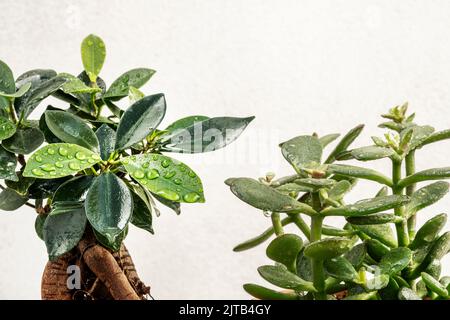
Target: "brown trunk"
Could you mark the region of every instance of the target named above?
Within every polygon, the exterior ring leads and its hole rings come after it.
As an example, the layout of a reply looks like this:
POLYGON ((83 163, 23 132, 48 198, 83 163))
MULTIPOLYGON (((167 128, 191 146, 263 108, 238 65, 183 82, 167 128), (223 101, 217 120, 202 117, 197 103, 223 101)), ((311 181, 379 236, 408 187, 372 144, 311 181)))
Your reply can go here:
POLYGON ((95 240, 92 235, 87 234, 80 242, 77 247, 70 252, 60 257, 55 261, 49 261, 45 268, 42 279, 41 295, 43 300, 58 300, 89 299, 102 300, 106 299, 127 300, 135 300, 146 299, 150 292, 150 288, 146 286, 138 277, 134 264, 128 251, 123 244, 118 252, 113 253, 98 244, 95 240), (68 277, 67 268, 71 265, 76 265, 80 268, 81 278, 81 289, 68 289, 67 282, 68 277))

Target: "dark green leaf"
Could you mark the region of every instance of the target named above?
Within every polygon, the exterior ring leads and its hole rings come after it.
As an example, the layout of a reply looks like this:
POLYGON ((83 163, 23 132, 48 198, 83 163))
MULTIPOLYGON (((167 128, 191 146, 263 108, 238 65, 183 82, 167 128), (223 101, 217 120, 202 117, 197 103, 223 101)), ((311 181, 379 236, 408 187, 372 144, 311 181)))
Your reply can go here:
POLYGON ((345 258, 341 256, 324 261, 324 266, 326 271, 330 276, 344 281, 359 282, 359 278, 358 274, 352 264, 345 258))
POLYGON ((132 214, 133 202, 131 192, 123 181, 113 174, 107 172, 97 177, 96 177, 90 188, 86 197, 85 205, 86 215, 92 227, 112 242, 116 235, 123 231, 130 219, 132 214))
POLYGON ((178 120, 169 125, 169 126, 164 130, 171 134, 177 131, 178 130, 183 130, 194 125, 195 125, 195 123, 201 122, 209 119, 209 117, 200 115, 195 115, 197 116, 189 116, 178 120))
POLYGON ((14 190, 19 194, 23 196, 25 196, 28 194, 28 190, 31 185, 35 182, 35 178, 31 178, 23 177, 23 176, 21 172, 17 172, 18 181, 6 180, 5 181, 6 186, 14 190))
POLYGON ((144 68, 138 68, 126 72, 120 76, 114 81, 106 92, 103 98, 119 98, 127 96, 129 92, 130 87, 139 88, 145 84, 153 75, 155 71, 150 69, 144 68))
POLYGON ((9 211, 13 211, 19 208, 27 202, 28 198, 20 195, 15 191, 13 189, 7 188, 1 192, 0 195, 0 210, 9 211))
POLYGON ((357 225, 372 225, 379 224, 392 223, 399 222, 403 220, 403 218, 398 217, 393 214, 389 213, 377 213, 373 214, 361 216, 357 216, 351 217, 346 218, 347 221, 352 224, 357 225))
POLYGON ((367 252, 366 246, 365 243, 360 243, 352 248, 351 250, 344 254, 344 257, 352 264, 355 269, 359 269, 362 265, 366 256, 367 252))
POLYGON ((338 182, 328 191, 328 197, 333 200, 337 201, 342 200, 342 199, 346 193, 350 191, 352 187, 352 185, 349 181, 345 180, 342 180, 338 182))
POLYGON ((16 170, 17 162, 16 156, 3 148, 4 147, 0 146, 0 179, 12 180, 13 181, 18 181, 18 178, 15 171, 16 170))
POLYGON ((43 134, 47 143, 61 143, 62 141, 52 133, 52 132, 48 127, 45 118, 45 112, 49 110, 58 110, 62 111, 61 109, 55 108, 49 105, 41 116, 39 120, 39 128, 40 130, 43 134))
POLYGON ((7 98, 19 98, 21 97, 28 92, 31 86, 31 83, 28 83, 20 87, 20 89, 14 93, 10 94, 5 93, 0 91, 0 96, 7 98))
POLYGON ((296 266, 296 261, 297 257, 303 246, 303 242, 301 238, 294 234, 283 234, 274 239, 268 246, 266 250, 266 254, 270 259, 283 264, 291 271, 295 272, 296 266))
POLYGON ((438 180, 443 179, 450 178, 450 167, 444 167, 442 168, 438 168, 430 169, 418 172, 403 179, 399 181, 398 186, 401 187, 405 187, 409 185, 414 184, 418 182, 430 180, 438 180))
POLYGON ((423 225, 417 232, 412 243, 410 245, 410 249, 416 249, 426 244, 428 244, 434 241, 440 232, 446 224, 447 220, 447 216, 444 212, 432 218, 423 224, 423 225))
POLYGON ((356 178, 361 178, 374 181, 391 186, 392 186, 392 180, 388 177, 372 169, 364 168, 350 165, 330 164, 327 171, 330 174, 336 174, 356 178))
POLYGON ((95 35, 91 34, 82 41, 81 47, 81 53, 83 65, 86 72, 91 82, 95 82, 103 66, 105 60, 106 54, 105 44, 101 38, 95 35))
POLYGON ((76 116, 64 111, 45 111, 45 117, 46 123, 48 127, 56 137, 67 143, 73 143, 94 151, 98 151, 99 143, 95 134, 85 121, 76 116))
POLYGON ((100 244, 114 252, 116 252, 120 250, 123 240, 125 239, 128 233, 128 225, 127 225, 124 230, 112 238, 108 238, 104 236, 100 233, 94 229, 94 234, 96 238, 100 244))
POLYGON ((430 275, 422 271, 421 276, 422 280, 429 289, 433 292, 444 298, 448 298, 449 297, 449 293, 447 289, 437 280, 435 279, 430 275))
POLYGON ((16 127, 9 119, 2 117, 0 117, 0 141, 3 140, 7 139, 13 136, 16 131, 16 127))
POLYGON ((390 247, 397 247, 397 241, 391 227, 387 224, 377 224, 375 225, 352 225, 352 227, 358 231, 362 232, 371 238, 381 241, 384 244, 390 247))
POLYGON ((79 202, 83 202, 86 198, 87 193, 89 188, 93 182, 94 176, 77 176, 61 184, 55 192, 53 198, 53 202, 63 202, 68 201, 79 202))
POLYGON ((304 254, 304 250, 302 250, 299 254, 297 258, 297 272, 296 272, 299 277, 308 281, 313 281, 313 272, 311 260, 310 258, 305 256, 304 254))
POLYGON ((384 256, 390 252, 390 248, 378 240, 376 239, 368 239, 363 242, 366 244, 367 251, 370 257, 371 257, 375 260, 378 261, 384 256))
POLYGON ((326 159, 325 163, 331 163, 335 161, 338 154, 346 150, 353 142, 359 135, 362 131, 364 127, 364 125, 358 125, 358 126, 352 129, 343 137, 335 148, 330 154, 328 158, 326 159))
POLYGON ((450 232, 446 232, 440 237, 435 241, 426 258, 424 262, 424 264, 428 266, 433 260, 441 260, 450 250, 450 232))
POLYGON ((42 133, 39 129, 33 128, 24 128, 22 129, 18 129, 14 135, 8 139, 4 140, 2 144, 4 148, 13 153, 20 154, 28 154, 32 152, 38 148, 44 141, 44 137, 42 133))
POLYGON ((368 147, 363 147, 351 150, 351 153, 352 157, 358 160, 363 161, 368 161, 380 159, 392 156, 395 152, 391 149, 377 146, 366 146, 368 147))
POLYGON ((210 152, 222 148, 236 140, 254 118, 254 117, 241 118, 225 117, 215 117, 194 124, 182 130, 177 130, 171 134, 169 134, 162 139, 161 142, 164 146, 164 150, 172 152, 193 153, 210 152))
POLYGON ((0 60, 0 92, 4 92, 5 93, 10 94, 14 93, 16 89, 13 74, 10 68, 4 62, 0 60))
POLYGON ((179 202, 172 201, 164 198, 156 194, 152 193, 152 196, 160 203, 174 211, 177 215, 181 214, 181 206, 179 202))
POLYGON ((282 265, 278 265, 274 266, 266 265, 258 268, 259 274, 267 281, 279 287, 287 289, 293 289, 299 291, 307 291, 314 292, 316 291, 312 283, 308 281, 302 279, 296 275, 288 271, 286 267, 282 265))
POLYGON ((44 240, 43 231, 43 229, 47 215, 45 214, 39 214, 36 216, 35 223, 35 231, 38 236, 41 240, 44 240))
POLYGON ((116 135, 115 131, 106 124, 102 124, 96 131, 96 135, 99 142, 100 152, 102 159, 106 161, 114 150, 115 145, 116 135))
POLYGON ((411 201, 407 204, 405 209, 407 213, 406 218, 407 218, 413 215, 418 211, 437 202, 448 193, 449 187, 449 183, 442 181, 438 181, 422 188, 414 192, 411 196, 411 201))
POLYGON ((322 148, 324 148, 337 139, 340 135, 341 134, 336 133, 334 134, 330 134, 320 137, 319 140, 322 146, 322 148))
POLYGON ((311 243, 305 247, 304 254, 306 256, 315 259, 325 260, 334 258, 339 256, 350 250, 353 244, 353 240, 347 238, 339 237, 330 237, 311 243))
POLYGON ((133 210, 131 222, 132 224, 153 234, 154 232, 152 225, 152 216, 151 207, 145 200, 147 199, 142 199, 141 196, 134 192, 132 192, 133 202, 133 210))
POLYGON ((152 130, 156 129, 164 117, 166 109, 166 104, 164 94, 157 94, 155 95, 148 96, 136 102, 125 111, 120 121, 117 131, 115 149, 120 150, 125 149, 142 140, 153 131, 152 130))
POLYGON ((299 300, 299 296, 296 293, 292 292, 280 292, 260 286, 255 284, 249 284, 244 284, 243 289, 248 293, 254 297, 261 300, 299 300))
POLYGON ((71 178, 71 176, 67 176, 69 177, 65 177, 54 179, 38 179, 29 187, 28 192, 28 197, 31 199, 44 199, 53 196, 54 192, 57 190, 60 185, 71 178))
POLYGON ((379 266, 381 272, 385 274, 392 275, 398 273, 408 266, 412 258, 412 254, 410 249, 402 247, 393 249, 381 259, 379 266))
POLYGON ((299 136, 280 144, 281 150, 284 157, 294 168, 298 172, 302 171, 302 169, 308 168, 312 168, 316 167, 321 164, 322 150, 322 146, 318 138, 311 136, 299 136))
POLYGON ((270 187, 250 178, 230 178, 225 181, 226 184, 230 186, 231 191, 241 200, 259 209, 274 212, 279 212, 296 213, 301 212, 307 214, 315 214, 315 211, 308 205, 297 201, 289 196, 281 193, 270 187))

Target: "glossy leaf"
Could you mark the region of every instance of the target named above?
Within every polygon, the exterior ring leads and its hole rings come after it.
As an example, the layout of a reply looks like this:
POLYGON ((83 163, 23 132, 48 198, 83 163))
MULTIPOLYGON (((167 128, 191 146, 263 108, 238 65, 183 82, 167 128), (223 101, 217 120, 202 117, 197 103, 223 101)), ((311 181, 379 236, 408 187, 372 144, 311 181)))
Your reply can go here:
POLYGON ((390 247, 397 247, 397 240, 389 224, 376 224, 374 225, 351 225, 356 230, 362 232, 371 238, 381 241, 384 244, 390 247))
POLYGON ((258 268, 259 274, 267 281, 279 287, 287 289, 293 289, 299 291, 307 291, 314 292, 316 291, 312 283, 308 281, 302 279, 296 275, 288 271, 286 267, 282 265, 278 265, 274 266, 266 265, 258 268))
POLYGON ((429 126, 415 126, 411 128, 412 132, 412 136, 410 141, 407 147, 406 153, 411 152, 409 151, 414 150, 417 148, 422 145, 422 143, 426 140, 432 135, 435 130, 433 127, 429 126))
POLYGON ((432 180, 438 180, 450 178, 450 167, 444 167, 442 168, 438 168, 430 169, 418 172, 403 179, 399 181, 398 185, 400 186, 398 187, 403 187, 423 181, 432 180))
POLYGON ((98 140, 95 134, 85 121, 76 116, 64 111, 45 111, 45 120, 48 127, 56 137, 67 143, 77 144, 78 145, 96 152, 99 146, 98 140))
POLYGON ((340 134, 336 133, 334 134, 330 134, 320 137, 319 140, 322 146, 322 148, 324 148, 334 141, 338 138, 339 138, 340 134))
POLYGON ((408 266, 412 258, 412 254, 410 249, 402 247, 392 249, 387 255, 382 258, 379 264, 380 271, 385 274, 393 275, 398 273, 408 266))
POLYGON ((141 196, 134 192, 132 192, 133 202, 133 210, 131 222, 132 224, 153 234, 154 232, 152 225, 152 216, 151 207, 145 200, 141 198, 141 196))
POLYGON ((449 190, 449 183, 442 181, 438 181, 422 188, 414 192, 411 196, 411 201, 407 204, 405 209, 407 213, 406 217, 412 216, 418 211, 435 203, 445 196, 449 190))
POLYGON ((281 292, 277 291, 254 284, 244 284, 243 288, 249 294, 257 299, 262 300, 297 300, 300 298, 299 297, 296 293, 292 292, 281 292))
POLYGON ((143 86, 153 75, 155 71, 150 69, 144 68, 138 68, 126 72, 117 78, 111 85, 104 95, 104 99, 111 98, 119 98, 127 96, 129 93, 130 87, 139 88, 143 86))
POLYGON ((321 188, 329 188, 335 185, 337 181, 330 179, 323 179, 307 178, 303 178, 301 179, 296 179, 294 182, 297 184, 313 190, 317 190, 321 188))
POLYGON ((347 193, 351 190, 352 186, 352 185, 349 181, 345 180, 342 180, 338 182, 328 191, 328 197, 336 201, 342 200, 342 199, 346 193, 347 193))
POLYGON ((0 179, 10 180, 14 181, 18 181, 18 179, 15 169, 16 171, 17 161, 16 156, 12 153, 6 150, 1 146, 0 147, 0 179))
POLYGON ((102 159, 106 161, 114 150, 116 137, 116 133, 111 127, 106 124, 102 124, 96 131, 95 133, 99 142, 99 146, 101 157, 102 159))
POLYGON ((15 86, 14 77, 12 72, 8 65, 2 61, 0 59, 0 92, 10 94, 14 93, 16 88, 15 86))
POLYGON ((435 241, 428 254, 424 262, 424 265, 428 266, 434 260, 441 260, 450 250, 450 232, 447 232, 442 235, 435 241))
POLYGON ((312 262, 310 258, 305 256, 304 254, 304 250, 302 250, 299 254, 297 258, 297 275, 301 278, 308 281, 313 281, 313 275, 312 262))
POLYGON ((379 274, 381 275, 377 275, 370 279, 365 282, 364 286, 366 290, 371 291, 380 290, 388 286, 390 279, 388 275, 384 274, 379 274))
POLYGON ((303 246, 303 242, 301 238, 294 234, 283 234, 274 239, 268 246, 266 250, 266 255, 271 259, 275 261, 283 264, 290 270, 295 272, 296 266, 296 261, 297 257, 303 246))
POLYGON ((321 214, 327 216, 359 216, 371 214, 394 208, 403 205, 409 201, 408 196, 392 195, 390 196, 386 196, 369 199, 352 204, 339 207, 335 208, 331 207, 325 209, 321 211, 321 214))
POLYGON ((349 217, 345 219, 350 223, 354 225, 372 225, 379 224, 392 223, 399 222, 403 220, 403 218, 398 217, 393 214, 389 213, 377 213, 368 215, 360 216, 349 217))
POLYGON ((222 148, 231 143, 238 138, 248 125, 255 117, 240 118, 228 117, 216 117, 214 118, 210 118, 187 127, 183 130, 177 130, 174 132, 163 137, 161 141, 165 151, 173 152, 192 153, 200 153, 213 151, 222 148))
POLYGON ((23 176, 21 172, 17 172, 18 181, 6 180, 5 181, 6 186, 14 190, 19 194, 23 196, 25 196, 28 194, 28 190, 31 185, 35 182, 35 178, 31 178, 23 177, 23 176))
POLYGON ((337 257, 341 255, 350 250, 353 244, 353 240, 347 238, 339 237, 330 237, 311 243, 305 247, 304 251, 304 255, 310 258, 323 260, 330 259, 337 257))
POLYGON ((280 144, 281 150, 284 157, 294 168, 298 172, 305 168, 313 168, 317 166, 321 163, 322 151, 322 146, 318 138, 311 136, 299 136, 280 144))
POLYGON ((21 97, 30 89, 31 85, 31 83, 27 83, 20 87, 16 92, 9 94, 0 91, 0 96, 7 98, 17 98, 21 97))
POLYGON ((85 205, 86 215, 92 227, 108 239, 113 241, 114 237, 123 231, 131 218, 133 207, 133 200, 131 192, 123 181, 113 174, 107 172, 97 177, 96 177, 90 188, 86 197, 85 205))
POLYGON ((50 215, 46 218, 43 229, 43 235, 50 261, 53 260, 74 248, 78 243, 82 237, 86 226, 86 217, 83 210, 76 210, 60 215, 50 215))
POLYGON ((340 257, 333 258, 325 261, 324 264, 325 269, 329 276, 345 281, 359 282, 359 278, 358 274, 352 264, 344 257, 340 256, 340 257))
POLYGON ((377 146, 366 146, 368 147, 363 147, 351 150, 351 156, 356 159, 362 161, 368 161, 380 159, 392 156, 395 152, 391 149, 377 146))
POLYGON ((376 239, 368 239, 363 242, 366 244, 367 251, 369 255, 369 256, 378 261, 379 260, 390 252, 390 248, 386 245, 376 239))
POLYGON ((444 130, 436 132, 431 135, 421 143, 420 147, 436 142, 448 139, 450 138, 450 129, 446 129, 448 130, 444 130))
POLYGON ((351 250, 344 254, 344 256, 352 265, 355 269, 359 269, 362 265, 366 256, 367 252, 366 246, 365 243, 360 243, 352 248, 351 250))
POLYGON ((119 251, 121 247, 123 241, 126 237, 128 233, 128 225, 126 226, 124 230, 112 238, 108 238, 104 236, 100 233, 94 229, 94 234, 99 243, 103 246, 115 252, 119 251))
POLYGON ((401 300, 422 300, 422 298, 417 295, 416 292, 406 287, 402 287, 404 288, 401 288, 398 294, 398 299, 401 300))
POLYGON ((156 129, 164 117, 166 109, 166 104, 164 94, 157 94, 155 95, 148 96, 136 102, 126 110, 121 119, 117 129, 115 149, 118 150, 122 150, 127 148, 138 142, 143 140, 146 136, 150 134, 152 130, 156 129))
POLYGON ((39 128, 42 133, 43 133, 45 140, 45 142, 50 143, 61 143, 62 141, 52 133, 52 132, 48 127, 46 123, 45 116, 45 112, 49 110, 59 110, 63 111, 60 109, 52 107, 54 106, 49 105, 41 116, 39 120, 39 128))
POLYGON ((70 74, 64 73, 58 75, 58 76, 63 78, 67 80, 66 81, 61 88, 63 92, 64 92, 68 94, 80 94, 87 93, 91 94, 103 91, 100 89, 102 88, 88 86, 80 79, 70 74))
POLYGON ((358 125, 358 126, 352 129, 342 138, 338 144, 325 161, 325 163, 331 163, 335 161, 338 154, 346 150, 360 134, 362 131, 364 127, 364 125, 358 125))
POLYGON ((94 179, 94 176, 77 176, 65 182, 58 187, 53 196, 53 203, 69 201, 78 202, 83 202, 86 198, 87 193, 94 179))
POLYGON ((432 218, 423 224, 423 225, 417 232, 412 243, 410 245, 410 249, 416 249, 426 244, 430 244, 434 241, 446 224, 447 220, 447 214, 443 213, 432 218))
POLYGON ((45 221, 48 215, 44 214, 39 214, 36 216, 35 223, 35 231, 38 237, 42 240, 44 240, 43 232, 43 228, 45 223, 45 221))
POLYGON ((82 41, 81 48, 81 53, 83 65, 86 72, 89 77, 90 81, 95 83, 98 76, 103 66, 105 60, 106 54, 105 44, 101 38, 95 35, 91 34, 82 41))
POLYGON ((169 208, 173 211, 178 215, 182 214, 181 213, 181 206, 179 202, 172 201, 162 197, 156 194, 152 193, 152 197, 153 197, 160 203, 169 208))
POLYGON ((28 198, 20 195, 15 191, 13 189, 7 188, 0 192, 0 210, 9 211, 13 211, 19 208, 27 202, 28 198))
POLYGON ((44 137, 42 133, 39 129, 28 127, 30 128, 24 128, 18 129, 13 136, 5 140, 4 140, 2 144, 4 148, 13 153, 20 154, 28 154, 32 152, 38 148, 44 141, 44 137))
POLYGON ((71 176, 64 177, 52 179, 35 179, 35 182, 29 187, 28 192, 28 197, 31 199, 44 199, 50 197, 52 197, 56 190, 65 182, 71 179, 71 176))
POLYGON ((376 171, 377 170, 348 165, 334 164, 330 164, 327 171, 330 174, 336 174, 344 176, 352 177, 357 178, 361 178, 374 181, 390 186, 392 186, 392 180, 388 177, 383 174, 376 171))
POLYGON ((197 115, 193 116, 189 116, 178 120, 169 125, 165 130, 169 133, 173 133, 179 130, 183 130, 190 127, 194 125, 198 122, 201 122, 209 119, 209 117, 200 115, 197 115))
POLYGON ((53 179, 70 175, 72 175, 80 171, 91 167, 102 160, 99 155, 89 150, 78 145, 66 143, 59 143, 47 145, 36 152, 30 157, 26 165, 23 175, 26 177, 32 177, 40 179, 53 179))
POLYGON ((343 300, 375 300, 377 297, 377 293, 376 291, 372 291, 372 292, 365 293, 361 293, 356 295, 351 295, 344 298, 343 300))
POLYGON ((7 139, 14 135, 14 134, 16 131, 16 127, 9 119, 2 117, 0 117, 0 141, 3 140, 7 139))
POLYGON ((297 201, 289 196, 283 194, 268 186, 249 178, 230 178, 225 181, 226 184, 230 186, 231 191, 240 199, 256 208, 263 210, 274 212, 280 212, 295 213, 302 212, 306 214, 314 214, 315 212, 311 207, 306 204, 297 201))
POLYGON ((422 280, 429 289, 433 292, 444 298, 448 298, 449 297, 449 293, 447 289, 437 280, 435 279, 430 275, 424 272, 421 275, 422 280))

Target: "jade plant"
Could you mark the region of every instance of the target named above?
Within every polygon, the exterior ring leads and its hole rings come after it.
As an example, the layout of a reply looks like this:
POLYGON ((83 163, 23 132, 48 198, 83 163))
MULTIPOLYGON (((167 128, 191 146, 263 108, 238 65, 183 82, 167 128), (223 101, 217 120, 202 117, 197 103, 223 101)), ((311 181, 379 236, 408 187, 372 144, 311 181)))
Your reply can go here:
POLYGON ((282 154, 295 170, 295 174, 277 179, 270 173, 258 181, 250 178, 231 178, 226 181, 234 195, 254 207, 261 210, 271 218, 271 226, 260 235, 236 246, 233 251, 243 251, 259 245, 275 234, 275 238, 267 245, 266 254, 275 264, 258 267, 258 271, 262 278, 281 289, 274 289, 254 284, 245 284, 243 289, 258 299, 322 300, 333 299, 365 300, 372 299, 393 300, 450 299, 450 277, 441 276, 441 259, 450 251, 450 232, 441 233, 447 221, 446 213, 439 214, 426 221, 416 232, 416 215, 439 200, 448 192, 449 184, 444 181, 428 182, 450 178, 450 167, 420 170, 416 173, 415 154, 430 144, 450 138, 450 130, 437 131, 431 126, 419 125, 414 122, 414 114, 407 116, 407 104, 393 108, 381 117, 389 119, 379 126, 390 130, 382 137, 372 137, 373 145, 350 149, 350 145, 362 132, 363 124, 353 128, 339 141, 333 151, 323 160, 322 154, 325 147, 338 138, 340 134, 331 134, 320 137, 316 134, 299 136, 280 144, 282 154), (380 191, 372 197, 348 204, 343 197, 356 186, 359 179, 369 180, 380 185, 380 191), (366 167, 335 162, 350 160, 367 162, 388 158, 390 175, 366 167), (328 217, 342 217, 341 227, 335 227, 325 224, 328 217), (291 224, 299 233, 286 232, 284 227, 291 224), (425 184, 416 190, 417 183, 425 184))
POLYGON ((254 118, 190 116, 176 121, 163 129, 158 129, 166 111, 166 100, 163 94, 145 95, 139 90, 156 72, 147 68, 133 69, 122 74, 108 87, 99 75, 105 60, 106 53, 104 43, 98 36, 90 35, 81 43, 81 54, 84 70, 79 76, 42 69, 31 70, 14 79, 11 69, 0 60, 0 178, 4 180, 0 197, 0 210, 14 211, 25 205, 34 208, 37 213, 35 228, 38 236, 45 241, 49 259, 42 278, 42 299, 143 299, 149 296, 149 288, 140 281, 131 258, 123 243, 131 224, 153 234, 152 218, 159 215, 157 202, 180 214, 180 203, 201 203, 205 201, 201 179, 185 164, 161 153, 168 152, 198 153, 219 149, 234 141, 254 118), (54 105, 48 105, 40 117, 33 118, 34 110, 48 97, 56 98, 54 105))

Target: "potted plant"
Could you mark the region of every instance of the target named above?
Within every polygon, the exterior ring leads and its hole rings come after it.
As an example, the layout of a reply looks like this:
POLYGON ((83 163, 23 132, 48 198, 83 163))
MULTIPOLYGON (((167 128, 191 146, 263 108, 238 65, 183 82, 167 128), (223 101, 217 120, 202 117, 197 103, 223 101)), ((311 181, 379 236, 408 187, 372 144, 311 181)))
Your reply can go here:
POLYGON ((352 149, 348 148, 363 130, 362 125, 353 128, 337 144, 324 161, 322 155, 323 149, 337 138, 338 134, 325 135, 319 138, 318 134, 299 136, 280 144, 282 154, 295 170, 295 174, 277 179, 271 174, 257 180, 246 178, 231 178, 225 181, 237 197, 271 217, 271 226, 260 235, 236 246, 233 251, 243 251, 259 245, 275 234, 275 238, 267 245, 266 254, 276 264, 261 266, 258 270, 259 274, 272 285, 288 290, 278 291, 255 284, 245 284, 244 289, 253 296, 260 299, 316 299, 320 300, 335 299, 363 300, 372 299, 397 299, 404 300, 427 299, 448 299, 450 295, 450 277, 442 277, 440 260, 450 251, 450 232, 441 233, 447 219, 446 213, 438 214, 426 222, 416 232, 416 215, 442 198, 448 192, 449 183, 438 180, 450 178, 450 167, 415 171, 415 153, 429 144, 450 138, 450 130, 436 131, 433 127, 414 124, 414 114, 407 116, 407 104, 392 109, 382 118, 388 118, 379 126, 392 130, 383 137, 372 137, 373 145, 352 149), (344 201, 344 196, 356 186, 358 179, 365 179, 381 185, 381 189, 374 197, 349 204, 344 201), (338 160, 374 161, 383 158, 390 159, 390 176, 366 167, 334 163, 338 160), (327 217, 336 216, 346 219, 342 229, 323 224, 327 217), (297 226, 301 234, 285 232, 283 227, 290 224, 297 226), (424 186, 416 190, 416 183, 427 182, 424 186))
POLYGON ((42 69, 28 71, 15 79, 9 67, 0 60, 0 178, 4 180, 0 197, 0 210, 14 211, 24 205, 34 208, 37 213, 35 227, 38 236, 45 241, 49 259, 42 278, 42 299, 145 299, 150 289, 140 281, 131 258, 123 243, 130 224, 153 233, 152 217, 159 214, 156 202, 180 214, 180 203, 197 203, 205 201, 201 180, 193 170, 183 163, 163 154, 163 152, 177 152, 194 153, 212 151, 223 147, 235 140, 254 118, 190 116, 176 121, 164 129, 157 129, 167 111, 164 94, 145 95, 139 90, 156 72, 146 68, 133 69, 121 75, 108 87, 99 75, 106 56, 104 41, 94 35, 90 35, 81 43, 81 53, 84 70, 79 76, 42 69), (49 105, 38 120, 29 116, 50 95, 67 104, 67 108, 49 105), (123 97, 130 101, 122 101, 125 110, 118 106, 123 97))

